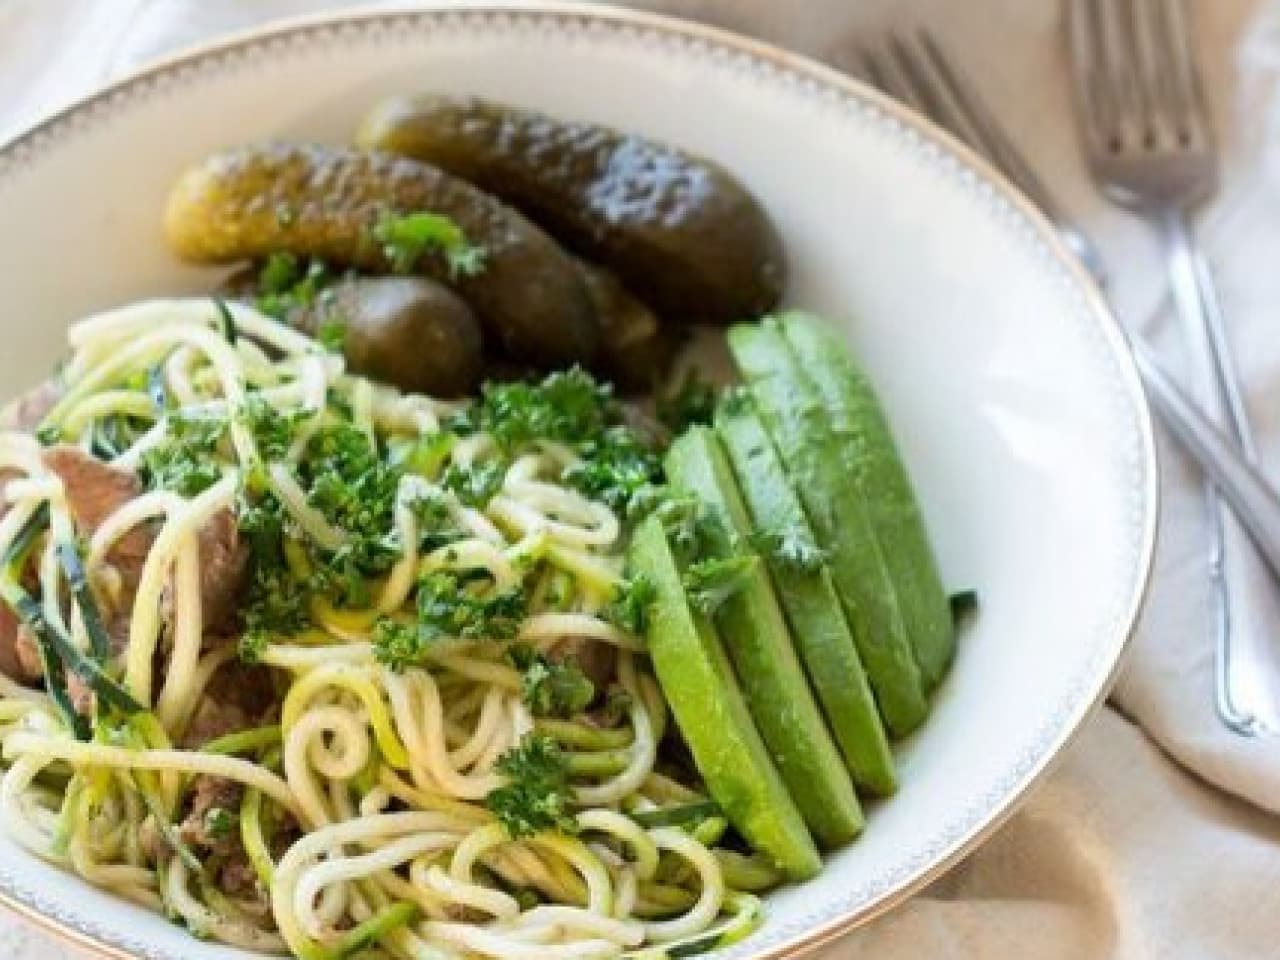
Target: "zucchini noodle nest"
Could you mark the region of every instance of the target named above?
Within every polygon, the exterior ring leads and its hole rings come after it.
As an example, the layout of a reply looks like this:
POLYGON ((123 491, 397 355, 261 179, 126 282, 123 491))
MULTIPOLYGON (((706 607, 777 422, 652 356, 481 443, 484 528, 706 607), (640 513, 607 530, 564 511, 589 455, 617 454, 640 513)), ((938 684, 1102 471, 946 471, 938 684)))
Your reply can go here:
POLYGON ((26 849, 204 936, 252 950, 309 958, 486 956, 516 960, 592 960, 626 954, 686 955, 737 940, 759 920, 757 892, 779 882, 776 871, 740 848, 667 734, 669 715, 642 648, 643 592, 624 576, 622 559, 637 498, 661 489, 607 393, 578 371, 554 374, 540 385, 491 385, 480 400, 454 404, 406 394, 345 373, 342 356, 247 306, 196 299, 150 301, 93 316, 70 327, 71 354, 38 428, 1 432, 0 595, 36 668, 27 678, 0 676, 0 738, 5 766, 0 796, 6 827, 26 849), (80 504, 103 478, 125 491, 96 513, 80 504), (635 458, 634 489, 618 487, 622 453, 635 458), (104 478, 55 467, 79 457, 104 478), (223 580, 231 585, 230 610, 216 610, 223 580))

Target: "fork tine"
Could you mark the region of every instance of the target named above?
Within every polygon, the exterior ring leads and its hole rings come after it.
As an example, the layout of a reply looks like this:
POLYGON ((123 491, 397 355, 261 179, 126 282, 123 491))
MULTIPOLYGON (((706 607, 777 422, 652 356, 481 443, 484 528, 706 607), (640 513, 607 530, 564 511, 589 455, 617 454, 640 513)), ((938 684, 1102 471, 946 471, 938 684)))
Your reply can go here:
POLYGON ((920 101, 913 88, 904 80, 897 66, 889 56, 882 55, 869 48, 862 48, 858 53, 867 79, 881 91, 923 113, 927 113, 926 106, 920 101))
POLYGON ((1072 59, 1086 137, 1091 142, 1090 155, 1119 151, 1124 145, 1126 101, 1124 75, 1117 67, 1118 57, 1115 50, 1117 31, 1113 24, 1112 7, 1103 0, 1073 0, 1068 7, 1072 59))
POLYGON ((1164 87, 1166 106, 1175 136, 1181 145, 1188 146, 1197 140, 1209 137, 1208 111, 1196 59, 1191 44, 1187 10, 1182 0, 1156 0, 1153 18, 1153 28, 1157 50, 1164 55, 1164 87))
POLYGON ((956 111, 919 57, 913 52, 910 40, 905 36, 895 32, 889 35, 887 43, 890 58, 907 84, 911 87, 915 102, 921 105, 919 109, 939 125, 949 130, 979 151, 984 148, 975 139, 975 132, 969 129, 963 118, 956 111))
POLYGON ((966 128, 974 132, 969 142, 986 155, 1043 211, 1053 220, 1060 214, 1048 190, 1002 127, 971 81, 964 78, 947 57, 939 43, 927 29, 922 28, 917 33, 920 48, 933 74, 944 88, 946 95, 954 105, 966 128))

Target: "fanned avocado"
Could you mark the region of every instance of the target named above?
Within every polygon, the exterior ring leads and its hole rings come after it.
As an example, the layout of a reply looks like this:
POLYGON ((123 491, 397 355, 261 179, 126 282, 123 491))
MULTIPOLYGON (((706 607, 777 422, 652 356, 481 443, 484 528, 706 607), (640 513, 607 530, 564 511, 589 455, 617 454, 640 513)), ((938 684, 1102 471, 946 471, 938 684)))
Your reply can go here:
POLYGON ((864 496, 853 479, 814 383, 795 357, 776 319, 767 319, 758 324, 732 326, 727 336, 734 360, 747 381, 757 409, 801 498, 822 549, 828 554, 834 583, 887 728, 896 736, 906 736, 921 724, 929 712, 923 682, 898 604, 896 592, 874 530, 864 496))
POLYGON ((565 121, 474 97, 424 94, 389 98, 374 107, 356 137, 361 146, 398 153, 431 163, 475 184, 517 207, 579 254, 616 272, 632 292, 651 305, 667 322, 723 324, 754 317, 776 306, 786 280, 781 241, 761 206, 737 180, 717 164, 678 149, 591 122, 565 121))
POLYGON ((510 355, 543 367, 590 362, 598 345, 597 319, 577 265, 548 235, 516 211, 465 182, 438 169, 401 156, 316 144, 277 143, 245 146, 213 154, 183 174, 171 190, 165 214, 166 235, 177 254, 194 262, 223 263, 264 258, 282 251, 374 273, 390 273, 394 265, 374 233, 385 216, 430 213, 445 217, 460 229, 466 243, 484 251, 478 272, 458 271, 445 257, 426 255, 411 266, 458 291, 510 355))
POLYGON ((674 488, 694 495, 707 514, 698 554, 707 562, 742 561, 741 583, 718 604, 714 616, 753 718, 791 795, 816 839, 825 846, 836 846, 859 834, 864 822, 854 789, 813 697, 765 568, 747 546, 752 528, 729 465, 715 432, 705 427, 693 427, 676 440, 668 451, 665 470, 674 488))
POLYGON ((723 442, 760 539, 762 552, 790 625, 792 638, 805 664, 811 682, 854 780, 860 787, 883 796, 895 791, 897 782, 892 752, 855 644, 842 611, 824 555, 763 424, 746 400, 724 404, 716 415, 716 428, 723 442))
POLYGON ((844 454, 846 466, 862 494, 876 538, 893 581, 907 634, 911 641, 926 689, 935 687, 946 672, 955 651, 954 626, 947 597, 911 483, 897 450, 889 424, 868 377, 860 370, 845 347, 813 317, 793 311, 781 317, 783 331, 800 364, 814 382, 844 454))
POLYGON ((670 546, 660 517, 651 514, 637 529, 628 552, 630 570, 649 579, 656 595, 648 613, 647 644, 661 687, 695 762, 712 795, 735 828, 755 848, 794 881, 813 877, 821 868, 821 859, 800 815, 756 729, 714 627, 708 619, 688 606, 680 566, 670 546))

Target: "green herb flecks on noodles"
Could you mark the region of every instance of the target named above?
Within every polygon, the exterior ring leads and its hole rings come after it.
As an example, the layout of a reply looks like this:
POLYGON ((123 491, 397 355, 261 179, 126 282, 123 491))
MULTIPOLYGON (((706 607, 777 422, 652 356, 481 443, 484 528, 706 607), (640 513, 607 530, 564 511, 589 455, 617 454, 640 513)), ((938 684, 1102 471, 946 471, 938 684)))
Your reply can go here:
MULTIPOLYGON (((653 509, 693 544, 705 517, 664 495, 658 451, 628 426, 609 390, 575 369, 529 384, 491 384, 469 404, 404 394, 347 373, 342 356, 254 308, 204 299, 145 302, 74 324, 61 393, 40 434, 54 449, 23 433, 0 433, 0 469, 11 473, 9 514, 0 525, 4 599, 34 634, 39 691, 0 678, 0 740, 11 834, 27 848, 125 897, 164 912, 196 934, 246 949, 307 957, 456 955, 609 957, 659 942, 717 943, 754 923, 754 899, 727 884, 715 846, 723 829, 696 780, 655 771, 668 715, 647 661, 637 655, 655 592, 644 578, 623 576, 628 532, 653 509), (89 461, 114 493, 89 526, 78 475, 50 472, 50 454, 89 461), (547 906, 559 911, 552 934, 543 919, 547 906)), ((262 267, 263 309, 277 316, 326 294, 324 268, 274 256, 262 267)), ((412 258, 443 255, 465 271, 475 257, 435 221, 414 215, 385 223, 380 241, 412 258)), ((707 575, 706 591, 730 589, 732 578, 707 575)))

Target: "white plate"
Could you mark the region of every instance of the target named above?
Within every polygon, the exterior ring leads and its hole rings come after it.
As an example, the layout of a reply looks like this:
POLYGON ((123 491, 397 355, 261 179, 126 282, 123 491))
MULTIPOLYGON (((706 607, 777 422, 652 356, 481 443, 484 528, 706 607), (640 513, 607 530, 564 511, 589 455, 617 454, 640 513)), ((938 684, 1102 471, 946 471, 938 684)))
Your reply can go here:
MULTIPOLYGON (((709 29, 600 7, 554 6, 464 9, 381 13, 300 21, 184 54, 118 84, 52 120, 0 152, 0 274, 5 292, 0 376, 7 395, 38 380, 63 352, 63 325, 79 315, 133 298, 209 288, 210 276, 174 262, 161 240, 160 213, 167 188, 181 168, 215 148, 265 138, 348 139, 361 112, 383 93, 428 89, 476 92, 570 117, 591 118, 674 142, 724 162, 762 198, 785 237, 792 270, 789 301, 824 313, 839 325, 875 376, 920 490, 948 584, 979 589, 982 607, 925 729, 900 749, 902 790, 872 812, 864 838, 834 855, 818 879, 771 895, 761 931, 723 955, 765 957, 811 946, 885 909, 945 869, 1012 810, 1108 688, 1144 591, 1153 544, 1156 469, 1147 411, 1120 333, 1098 297, 1040 219, 982 164, 939 132, 845 77, 793 55, 709 29)), ((242 954, 195 940, 166 921, 94 890, 0 839, 0 898, 68 934, 118 955, 203 960, 242 954)))

